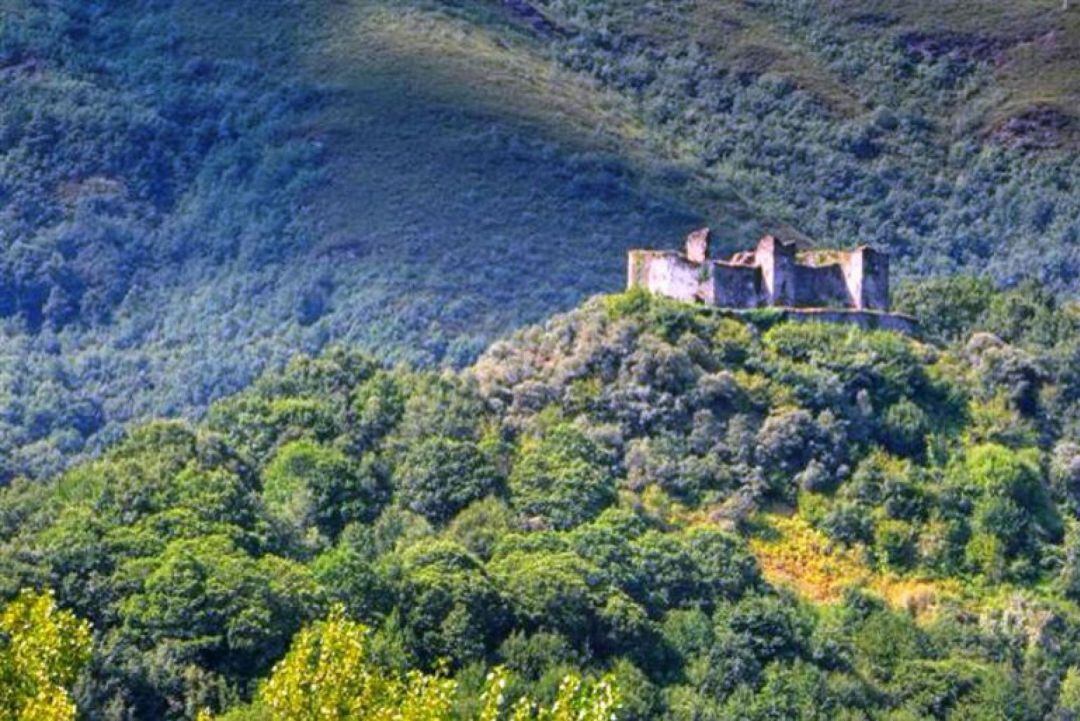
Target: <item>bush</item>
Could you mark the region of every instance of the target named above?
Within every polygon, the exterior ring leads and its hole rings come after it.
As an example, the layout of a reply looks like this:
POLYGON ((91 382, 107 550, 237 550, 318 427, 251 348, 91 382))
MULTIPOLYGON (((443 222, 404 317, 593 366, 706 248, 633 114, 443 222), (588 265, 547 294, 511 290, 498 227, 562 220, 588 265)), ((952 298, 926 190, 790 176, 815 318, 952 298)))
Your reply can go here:
POLYGON ((903 570, 912 566, 915 561, 915 545, 917 533, 909 523, 898 520, 884 520, 877 523, 874 529, 874 547, 875 553, 882 564, 890 569, 903 570))
POLYGON ((369 459, 357 464, 335 448, 304 440, 292 442, 281 447, 267 465, 263 475, 263 494, 269 508, 301 529, 314 526, 328 538, 335 539, 347 523, 355 521, 369 522, 377 516, 385 500, 386 492, 380 469, 369 459))
POLYGON ((882 441, 889 450, 896 454, 916 458, 921 457, 925 449, 925 438, 931 429, 928 416, 919 406, 905 398, 890 406, 885 413, 883 425, 882 441))
POLYGON ((527 438, 522 442, 509 477, 509 485, 513 506, 526 518, 538 517, 556 528, 571 528, 595 517, 615 499, 615 482, 610 469, 610 460, 601 448, 576 428, 568 424, 560 424, 551 429, 541 438, 527 438))
POLYGON ((500 485, 499 472, 474 442, 435 436, 418 441, 407 450, 395 469, 395 481, 398 497, 403 504, 437 524, 446 522, 467 505, 496 491, 500 485))

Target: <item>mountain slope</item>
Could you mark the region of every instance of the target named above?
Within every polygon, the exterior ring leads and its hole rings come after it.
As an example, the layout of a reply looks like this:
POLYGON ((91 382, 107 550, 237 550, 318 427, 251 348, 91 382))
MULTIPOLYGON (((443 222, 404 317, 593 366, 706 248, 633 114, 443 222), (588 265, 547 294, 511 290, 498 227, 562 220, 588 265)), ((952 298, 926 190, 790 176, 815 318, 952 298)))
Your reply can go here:
POLYGON ((18 111, 37 114, 52 131, 41 147, 19 134, 6 157, 7 269, 3 276, 8 328, 3 377, 8 403, 4 439, 13 471, 48 466, 126 417, 200 409, 208 399, 244 386, 265 366, 338 337, 420 361, 467 360, 495 333, 554 307, 571 305, 588 289, 620 277, 622 248, 636 242, 659 244, 696 220, 679 205, 636 190, 634 174, 604 154, 605 138, 573 131, 550 119, 547 135, 525 112, 506 112, 462 97, 469 77, 426 86, 393 58, 381 58, 361 32, 339 71, 326 71, 338 39, 313 36, 323 22, 294 4, 251 3, 216 16, 211 3, 158 10, 117 7, 91 19, 73 2, 68 30, 14 41, 9 78, 19 92, 6 128, 23 130, 18 111), (83 117, 71 110, 69 94, 52 92, 80 82, 94 104, 83 117), (105 69, 92 66, 91 50, 111 60, 105 69), (250 47, 232 42, 233 30, 255 39, 250 47), (110 146, 99 130, 103 125, 116 133, 110 146), (225 38, 205 37, 207 29, 226 30, 225 38))
POLYGON ((726 250, 742 247, 767 227, 824 244, 878 243, 895 253, 897 272, 918 275, 973 270, 1010 284, 1029 277, 1074 295, 1078 247, 1075 138, 1076 16, 1034 3, 965 5, 909 3, 904 10, 818 3, 539 3, 283 0, 221 4, 201 0, 95 5, 5 2, 0 29, 0 78, 8 97, 0 113, 0 309, 5 331, 0 356, 0 448, 8 475, 57 469, 74 455, 115 438, 128 418, 201 413, 210 400, 245 386, 263 369, 336 340, 418 363, 466 363, 502 332, 621 285, 626 247, 670 245, 697 224, 711 223, 726 250))

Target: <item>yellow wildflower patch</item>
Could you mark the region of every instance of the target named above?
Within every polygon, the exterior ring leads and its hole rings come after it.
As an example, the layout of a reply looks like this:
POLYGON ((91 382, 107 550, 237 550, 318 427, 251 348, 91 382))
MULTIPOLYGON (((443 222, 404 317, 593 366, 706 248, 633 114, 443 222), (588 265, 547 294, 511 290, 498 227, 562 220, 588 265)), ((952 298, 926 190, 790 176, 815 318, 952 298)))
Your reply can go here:
POLYGON ((750 538, 749 544, 760 565, 764 576, 772 584, 789 588, 808 600, 825 603, 835 602, 841 599, 845 590, 854 587, 867 589, 886 600, 893 608, 902 608, 919 617, 931 611, 946 597, 956 597, 960 590, 952 583, 936 580, 898 576, 877 571, 867 563, 863 549, 844 547, 810 525, 803 517, 768 514, 760 519, 764 529, 750 538))

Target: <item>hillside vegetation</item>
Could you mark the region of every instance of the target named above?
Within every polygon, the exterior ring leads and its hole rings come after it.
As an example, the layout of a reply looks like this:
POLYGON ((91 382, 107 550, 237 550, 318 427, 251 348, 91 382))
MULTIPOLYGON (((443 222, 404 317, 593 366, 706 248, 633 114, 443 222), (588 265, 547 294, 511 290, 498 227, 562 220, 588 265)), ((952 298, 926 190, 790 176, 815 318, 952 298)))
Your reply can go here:
POLYGON ((464 366, 501 333, 573 306, 590 293, 618 289, 628 246, 672 246, 689 229, 708 222, 730 251, 772 228, 825 246, 871 242, 893 251, 897 272, 919 276, 971 271, 1008 286, 1030 279, 1072 297, 1078 272, 1077 138, 1079 14, 1049 1, 950 3, 694 2, 411 0, 185 0, 109 2, 9 0, 0 12, 0 285, 0 476, 46 475, 116 438, 129 418, 201 414, 213 399, 237 390, 292 356, 341 340, 392 360, 464 366))
POLYGON ((138 428, 106 454, 45 482, 18 481, 0 495, 0 595, 31 587, 52 589, 64 609, 94 625, 93 655, 70 693, 87 718, 190 718, 202 709, 240 719, 308 719, 306 709, 376 703, 360 688, 387 688, 388 708, 399 708, 404 682, 450 718, 471 718, 491 695, 483 690, 489 668, 507 676, 505 697, 552 705, 567 682, 618 690, 619 719, 1000 719, 1072 718, 1080 691, 1080 399, 1078 314, 1030 290, 998 295, 979 283, 953 281, 901 299, 945 345, 836 325, 778 323, 769 311, 745 318, 635 293, 594 298, 580 308, 497 342, 465 371, 392 368, 343 349, 296 360, 237 396, 215 403, 202 423, 156 422, 138 428), (310 684, 331 678, 323 695, 310 684))

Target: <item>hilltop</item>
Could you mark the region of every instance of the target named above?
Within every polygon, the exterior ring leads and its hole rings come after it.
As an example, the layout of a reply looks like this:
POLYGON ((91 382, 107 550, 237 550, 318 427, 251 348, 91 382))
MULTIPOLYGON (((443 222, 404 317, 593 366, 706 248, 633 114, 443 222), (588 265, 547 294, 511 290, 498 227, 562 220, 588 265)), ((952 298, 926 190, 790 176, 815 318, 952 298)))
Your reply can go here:
POLYGON ((522 2, 399 0, 266 0, 97 3, 10 1, 0 13, 0 247, 0 436, 1 476, 46 475, 117 438, 128 420, 161 415, 199 416, 214 399, 238 390, 294 355, 343 341, 393 360, 461 367, 501 334, 621 285, 625 249, 659 246, 706 222, 729 251, 768 230, 833 248, 867 241, 893 253, 895 271, 908 277, 973 272, 1007 286, 1033 279, 1064 298, 1075 297, 1078 274, 1077 137, 1078 11, 1062 12, 1057 2, 856 4, 829 2, 522 2))
MULTIPOLYGON (((955 308, 927 328, 940 333, 960 322, 959 341, 943 347, 896 334, 835 325, 782 323, 769 309, 736 320, 719 310, 660 300, 639 292, 598 298, 493 344, 469 369, 442 372, 390 367, 342 350, 295 361, 213 407, 202 423, 156 422, 137 428, 104 455, 45 482, 18 482, 0 494, 0 596, 27 586, 54 589, 59 604, 94 624, 93 657, 74 694, 89 717, 179 718, 243 704, 301 626, 335 611, 370 626, 371 661, 387 669, 443 669, 457 678, 468 710, 488 666, 503 663, 518 679, 508 693, 552 699, 555 682, 569 671, 610 672, 626 693, 623 720, 722 718, 736 709, 748 718, 896 718, 1036 718, 1074 708, 1080 626, 1078 402, 1076 313, 1032 307, 1029 294, 991 296, 975 322, 955 308)), ((267 718, 255 707, 235 718, 267 718)))

